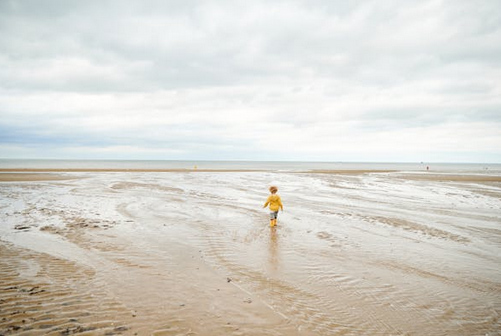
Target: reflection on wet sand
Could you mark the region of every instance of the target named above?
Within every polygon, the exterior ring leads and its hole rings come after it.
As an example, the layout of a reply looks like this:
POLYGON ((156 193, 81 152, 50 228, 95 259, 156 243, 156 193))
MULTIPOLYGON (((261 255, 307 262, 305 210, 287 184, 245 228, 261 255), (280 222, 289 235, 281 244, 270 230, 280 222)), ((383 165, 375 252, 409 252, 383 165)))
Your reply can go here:
POLYGON ((277 271, 279 266, 278 236, 277 231, 277 226, 273 226, 275 227, 270 227, 269 233, 270 237, 269 244, 269 263, 270 271, 277 271))

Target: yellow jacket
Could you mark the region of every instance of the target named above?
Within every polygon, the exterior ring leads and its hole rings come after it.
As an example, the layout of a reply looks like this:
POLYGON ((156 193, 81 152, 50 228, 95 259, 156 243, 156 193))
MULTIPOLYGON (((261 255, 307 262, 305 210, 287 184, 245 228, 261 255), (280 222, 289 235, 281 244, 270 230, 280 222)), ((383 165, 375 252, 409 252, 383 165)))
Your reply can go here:
POLYGON ((269 209, 272 211, 278 211, 280 208, 283 212, 283 204, 282 204, 280 196, 276 195, 277 194, 273 194, 271 195, 270 195, 266 201, 266 202, 263 207, 267 207, 269 204, 269 209))

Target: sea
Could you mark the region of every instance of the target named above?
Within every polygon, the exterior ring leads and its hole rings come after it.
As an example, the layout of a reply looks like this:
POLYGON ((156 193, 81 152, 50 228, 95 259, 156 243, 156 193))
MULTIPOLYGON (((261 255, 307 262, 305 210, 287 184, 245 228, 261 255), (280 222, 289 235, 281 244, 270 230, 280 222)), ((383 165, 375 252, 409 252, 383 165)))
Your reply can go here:
POLYGON ((0 170, 14 169, 116 169, 120 170, 127 169, 159 170, 164 169, 196 169, 219 170, 255 170, 278 171, 304 171, 327 170, 386 170, 409 171, 429 171, 445 173, 459 173, 501 175, 501 163, 465 163, 411 162, 334 162, 278 161, 241 161, 173 160, 69 160, 25 159, 0 159, 0 170))

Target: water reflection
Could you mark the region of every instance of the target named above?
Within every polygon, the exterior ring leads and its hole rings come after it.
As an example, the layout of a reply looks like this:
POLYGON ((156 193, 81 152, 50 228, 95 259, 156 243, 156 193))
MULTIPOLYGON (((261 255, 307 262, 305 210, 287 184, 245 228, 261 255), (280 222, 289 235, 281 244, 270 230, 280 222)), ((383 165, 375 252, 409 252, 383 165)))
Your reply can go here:
POLYGON ((270 230, 269 251, 269 264, 270 270, 276 271, 278 268, 279 259, 278 254, 278 239, 277 228, 275 227, 271 227, 270 230))

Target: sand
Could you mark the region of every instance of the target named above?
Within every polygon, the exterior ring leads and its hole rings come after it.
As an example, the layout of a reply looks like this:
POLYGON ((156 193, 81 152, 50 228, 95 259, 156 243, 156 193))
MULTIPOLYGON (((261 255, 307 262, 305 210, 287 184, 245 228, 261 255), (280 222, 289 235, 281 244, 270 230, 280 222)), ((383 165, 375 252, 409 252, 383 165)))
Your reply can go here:
POLYGON ((0 182, 0 335, 338 335, 499 335, 501 328, 501 182, 498 176, 376 171, 326 171, 297 173, 248 171, 60 171, 0 173, 0 182), (285 205, 285 212, 279 214, 278 228, 269 228, 267 211, 262 208, 269 184, 277 184, 285 205))
POLYGON ((77 178, 78 177, 73 177, 56 174, 32 173, 28 173, 10 172, 8 173, 0 173, 0 182, 26 181, 42 181, 61 180, 65 180, 77 178))

